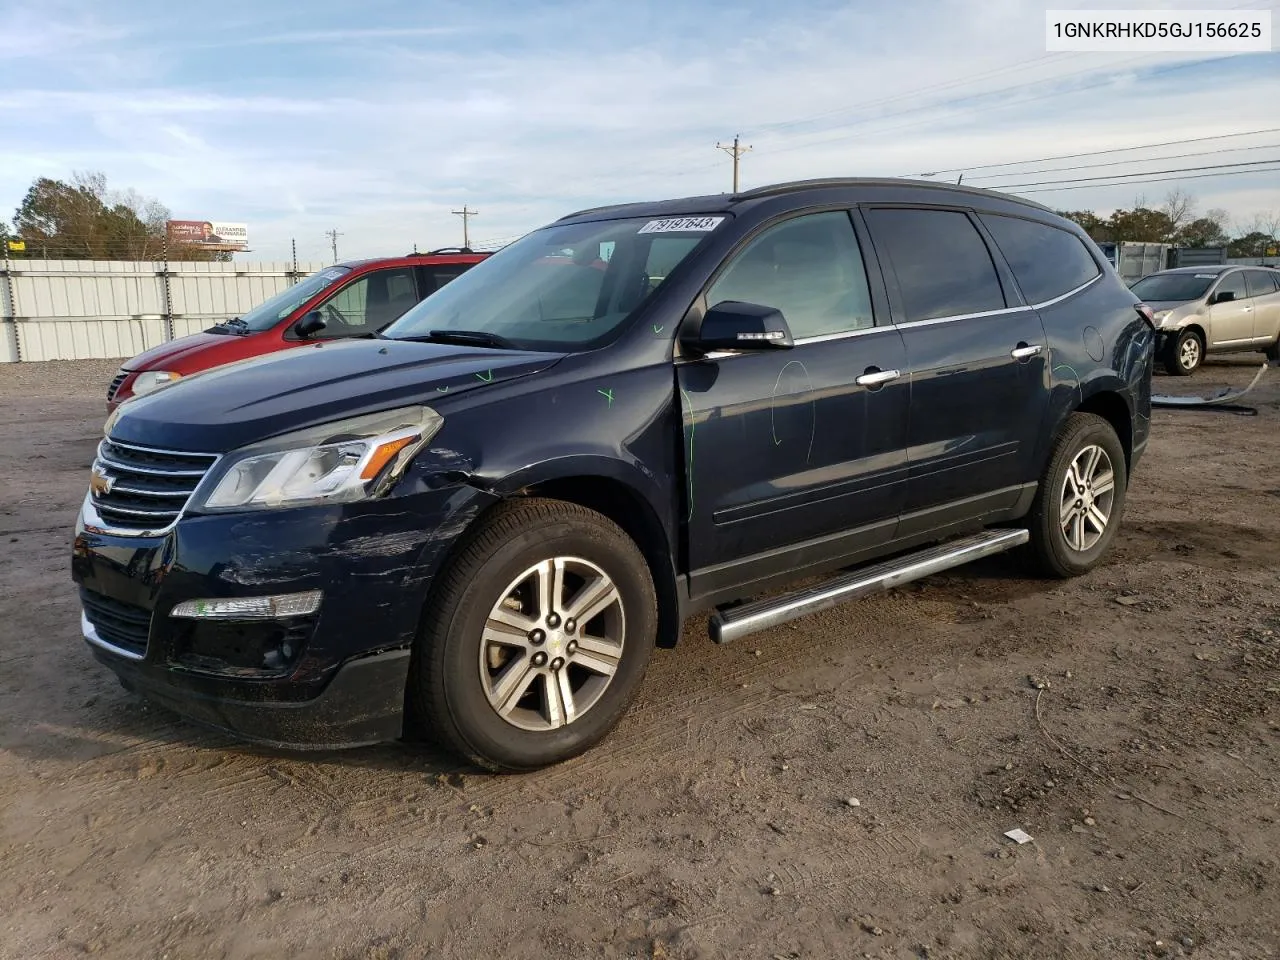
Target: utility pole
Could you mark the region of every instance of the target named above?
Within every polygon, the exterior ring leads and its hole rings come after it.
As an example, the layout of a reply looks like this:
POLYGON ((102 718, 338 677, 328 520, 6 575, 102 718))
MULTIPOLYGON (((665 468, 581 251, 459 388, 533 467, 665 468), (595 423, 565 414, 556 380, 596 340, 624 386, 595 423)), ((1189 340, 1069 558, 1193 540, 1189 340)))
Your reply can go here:
POLYGON ((454 210, 452 213, 461 217, 462 219, 464 231, 464 248, 470 249, 469 238, 469 219, 474 216, 478 215, 478 211, 471 210, 464 204, 463 210, 454 210))
POLYGON ((337 239, 340 236, 344 235, 336 230, 336 228, 325 232, 325 235, 330 238, 331 242, 333 259, 334 264, 338 262, 337 239))
POLYGON ((736 134, 731 146, 717 143, 716 147, 731 155, 733 160, 733 192, 736 196, 739 190, 739 161, 741 156, 753 148, 750 146, 740 146, 740 136, 736 134))

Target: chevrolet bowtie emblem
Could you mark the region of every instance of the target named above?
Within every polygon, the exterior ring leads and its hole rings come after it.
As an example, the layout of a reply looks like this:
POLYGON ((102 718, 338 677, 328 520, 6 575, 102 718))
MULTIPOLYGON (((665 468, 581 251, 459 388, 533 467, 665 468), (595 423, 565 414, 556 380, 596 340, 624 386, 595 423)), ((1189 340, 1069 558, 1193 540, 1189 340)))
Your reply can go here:
POLYGON ((114 486, 115 478, 108 475, 95 464, 91 471, 90 490, 94 497, 101 497, 110 493, 114 486))

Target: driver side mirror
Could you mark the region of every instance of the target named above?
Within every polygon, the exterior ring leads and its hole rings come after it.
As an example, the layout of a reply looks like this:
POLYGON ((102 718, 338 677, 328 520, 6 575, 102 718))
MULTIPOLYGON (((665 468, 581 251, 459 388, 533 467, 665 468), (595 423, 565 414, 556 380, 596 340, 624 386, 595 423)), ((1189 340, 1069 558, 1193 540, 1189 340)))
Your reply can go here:
POLYGON ((319 310, 312 310, 303 316, 294 327, 295 332, 299 337, 308 338, 326 328, 326 322, 319 310))
POLYGON ((1232 302, 1236 299, 1235 291, 1222 291, 1215 294, 1212 299, 1212 304, 1232 302))
POLYGON ((723 301, 708 309, 696 331, 681 337, 681 344, 696 353, 706 353, 725 350, 758 350, 787 349, 794 346, 794 339, 781 311, 773 307, 736 301, 723 301))

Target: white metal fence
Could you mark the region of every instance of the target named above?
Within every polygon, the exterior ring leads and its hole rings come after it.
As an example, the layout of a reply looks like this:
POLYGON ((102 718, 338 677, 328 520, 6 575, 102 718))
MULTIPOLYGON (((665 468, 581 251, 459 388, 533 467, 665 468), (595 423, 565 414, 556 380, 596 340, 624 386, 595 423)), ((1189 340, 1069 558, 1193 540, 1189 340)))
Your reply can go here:
POLYGON ((205 329, 215 323, 241 314, 327 264, 276 262, 246 263, 175 263, 49 260, 0 260, 0 362, 88 359, 127 358, 166 341, 205 329))

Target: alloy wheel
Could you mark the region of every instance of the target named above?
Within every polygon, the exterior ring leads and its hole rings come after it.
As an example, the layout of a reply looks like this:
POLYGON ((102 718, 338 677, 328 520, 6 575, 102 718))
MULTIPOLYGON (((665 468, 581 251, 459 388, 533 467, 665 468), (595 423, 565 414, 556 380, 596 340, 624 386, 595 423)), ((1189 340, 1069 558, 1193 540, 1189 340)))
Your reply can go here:
POLYGON ((1101 446, 1094 444, 1083 448, 1073 458, 1065 476, 1061 492, 1059 517, 1064 538, 1071 549, 1080 552, 1088 551, 1102 538, 1111 516, 1115 494, 1115 472, 1109 456, 1101 446))
POLYGON ((613 581, 598 565, 579 557, 554 557, 530 567, 513 580, 490 611, 479 652, 480 678, 490 706, 507 722, 526 731, 549 731, 574 722, 596 705, 616 674, 623 653, 626 623, 621 595, 613 581))

